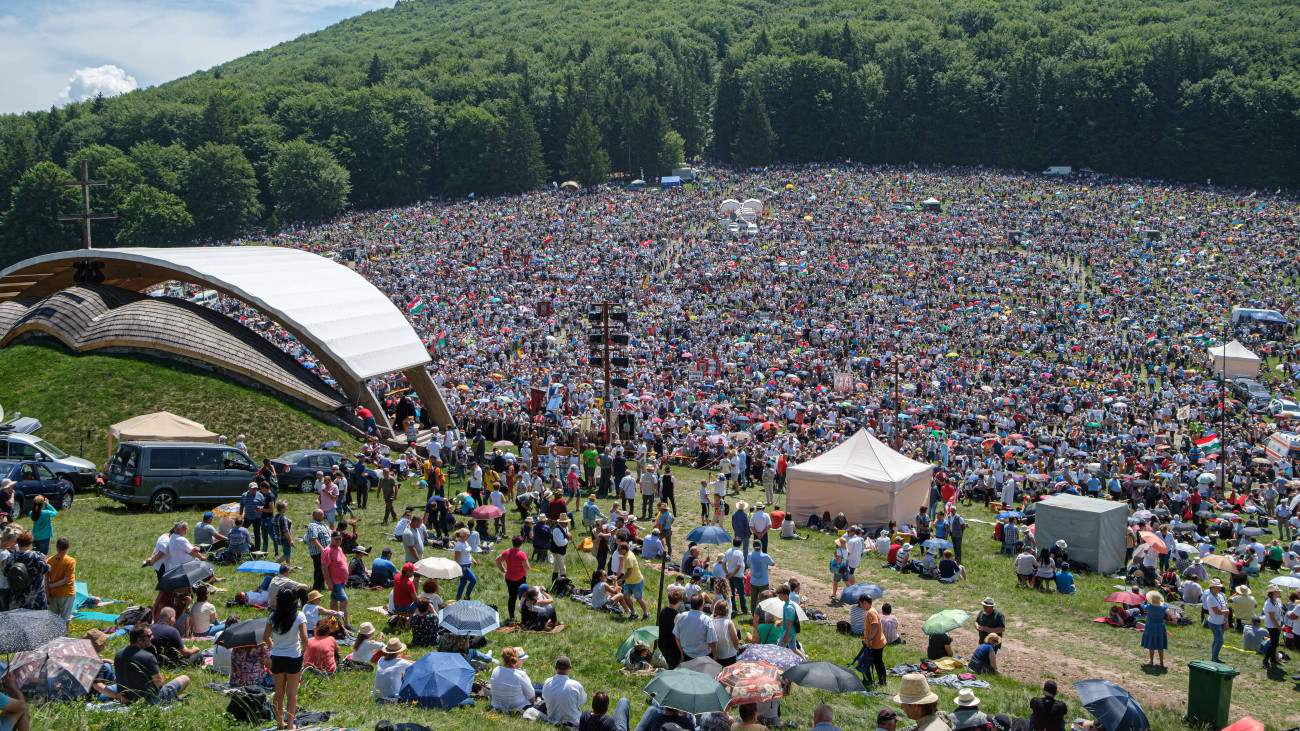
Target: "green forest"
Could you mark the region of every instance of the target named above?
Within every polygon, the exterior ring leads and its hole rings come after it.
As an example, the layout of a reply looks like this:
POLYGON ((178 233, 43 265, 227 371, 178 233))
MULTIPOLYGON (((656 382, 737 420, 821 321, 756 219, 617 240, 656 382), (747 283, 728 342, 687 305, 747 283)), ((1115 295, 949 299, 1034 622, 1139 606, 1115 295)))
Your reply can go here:
POLYGON ((830 160, 998 165, 1033 170, 1056 164, 1161 179, 1286 187, 1300 180, 1300 4, 1261 0, 1224 3, 1207 0, 888 0, 702 0, 664 4, 606 0, 408 0, 158 87, 0 119, 0 263, 77 245, 78 227, 53 220, 78 208, 78 191, 64 186, 87 159, 92 177, 110 181, 92 193, 94 209, 118 216, 94 227, 100 244, 151 245, 234 237, 253 229, 324 217, 350 204, 367 207, 403 204, 431 195, 500 194, 571 178, 585 184, 604 182, 611 172, 653 177, 696 155, 740 165, 830 160))

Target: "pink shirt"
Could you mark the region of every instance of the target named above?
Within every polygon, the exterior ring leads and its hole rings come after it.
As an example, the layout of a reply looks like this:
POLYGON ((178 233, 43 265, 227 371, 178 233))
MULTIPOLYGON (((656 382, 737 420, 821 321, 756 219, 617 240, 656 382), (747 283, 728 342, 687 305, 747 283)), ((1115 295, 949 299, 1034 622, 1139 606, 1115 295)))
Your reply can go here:
POLYGON ((336 483, 322 486, 319 499, 321 509, 326 511, 335 509, 339 493, 339 489, 336 483))
POLYGON ((324 549, 321 556, 322 569, 332 584, 345 584, 349 574, 345 555, 341 548, 332 545, 324 549))

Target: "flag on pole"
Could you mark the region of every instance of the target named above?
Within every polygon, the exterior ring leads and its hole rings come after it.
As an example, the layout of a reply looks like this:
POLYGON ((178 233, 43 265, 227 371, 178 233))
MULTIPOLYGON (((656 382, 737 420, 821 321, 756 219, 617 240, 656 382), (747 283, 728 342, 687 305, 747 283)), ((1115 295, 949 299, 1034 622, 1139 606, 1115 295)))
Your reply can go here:
POLYGON ((445 348, 447 344, 447 333, 445 329, 439 332, 435 341, 435 348, 440 349, 445 348))
POLYGON ((1215 432, 1211 432, 1204 437, 1195 441, 1197 447, 1205 452, 1213 451, 1220 449, 1221 445, 1219 438, 1215 432))
POLYGON ((1148 335, 1144 343, 1149 346, 1158 341, 1157 334, 1153 333, 1148 335))
POLYGON ((456 305, 461 305, 465 303, 467 299, 467 295, 462 294, 455 302, 456 305))
POLYGON ((417 297, 406 306, 407 313, 412 315, 417 314, 427 308, 422 298, 423 297, 417 297))

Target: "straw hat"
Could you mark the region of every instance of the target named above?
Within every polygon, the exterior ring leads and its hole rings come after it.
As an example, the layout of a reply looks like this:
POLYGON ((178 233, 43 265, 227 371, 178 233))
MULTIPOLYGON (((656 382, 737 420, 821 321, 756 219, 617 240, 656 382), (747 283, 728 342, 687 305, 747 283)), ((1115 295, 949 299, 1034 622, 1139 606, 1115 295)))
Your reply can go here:
POLYGON ((407 647, 398 637, 390 637, 387 641, 383 648, 382 653, 389 655, 395 655, 405 651, 407 647))
POLYGON ((1238 595, 1245 595, 1247 596, 1252 595, 1252 591, 1248 586, 1244 585, 1239 585, 1234 592, 1238 595))
POLYGON ((999 647, 1002 643, 1002 637, 995 633, 991 633, 986 637, 985 642, 995 647, 999 647))
POLYGON ((1209 587, 1213 588, 1214 587, 1222 587, 1223 585, 1220 579, 1216 578, 1212 578, 1209 583, 1209 587))
POLYGON ((17 483, 11 479, 6 478, 0 481, 0 489, 8 489, 12 487, 17 483))
POLYGON ((358 627, 357 634, 359 636, 370 636, 375 633, 375 629, 372 623, 368 622, 364 622, 358 627))
POLYGON ((748 510, 748 503, 742 500, 741 501, 737 501, 736 505, 736 509, 743 512, 748 510))
POLYGON ((1156 590, 1152 590, 1146 593, 1147 602, 1154 606, 1162 606, 1166 603, 1162 593, 1156 590))
POLYGON ((567 515, 562 515, 556 522, 562 525, 567 525, 571 523, 571 521, 567 515))
POLYGON ((956 705, 960 707, 974 707, 980 705, 980 699, 974 695, 973 691, 969 688, 962 688, 955 700, 956 705))
POLYGON ((1278 592, 1279 594, 1282 592, 1282 588, 1278 585, 1270 584, 1266 589, 1266 594, 1271 594, 1274 592, 1278 592))
POLYGON ((893 697, 894 703, 919 705, 938 702, 939 697, 931 689, 924 675, 917 673, 910 673, 903 676, 898 694, 893 697))
POLYGON ((323 596, 320 591, 313 591, 308 594, 308 603, 316 601, 322 598, 323 596))

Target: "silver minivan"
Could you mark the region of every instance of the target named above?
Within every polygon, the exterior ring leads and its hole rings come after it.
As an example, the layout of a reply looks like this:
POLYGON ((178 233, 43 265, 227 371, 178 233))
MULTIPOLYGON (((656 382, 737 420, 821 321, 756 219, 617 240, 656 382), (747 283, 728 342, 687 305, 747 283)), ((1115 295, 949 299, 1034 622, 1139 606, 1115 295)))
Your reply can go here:
POLYGON ((147 506, 152 512, 169 512, 182 505, 216 504, 239 499, 256 476, 257 468, 247 456, 232 446, 213 443, 183 442, 141 442, 121 442, 110 461, 105 480, 104 496, 132 506, 147 506))
POLYGON ((95 484, 98 472, 93 462, 85 459, 69 455, 43 439, 32 434, 0 429, 0 462, 36 461, 45 465, 58 477, 66 480, 76 487, 83 488, 95 484))

